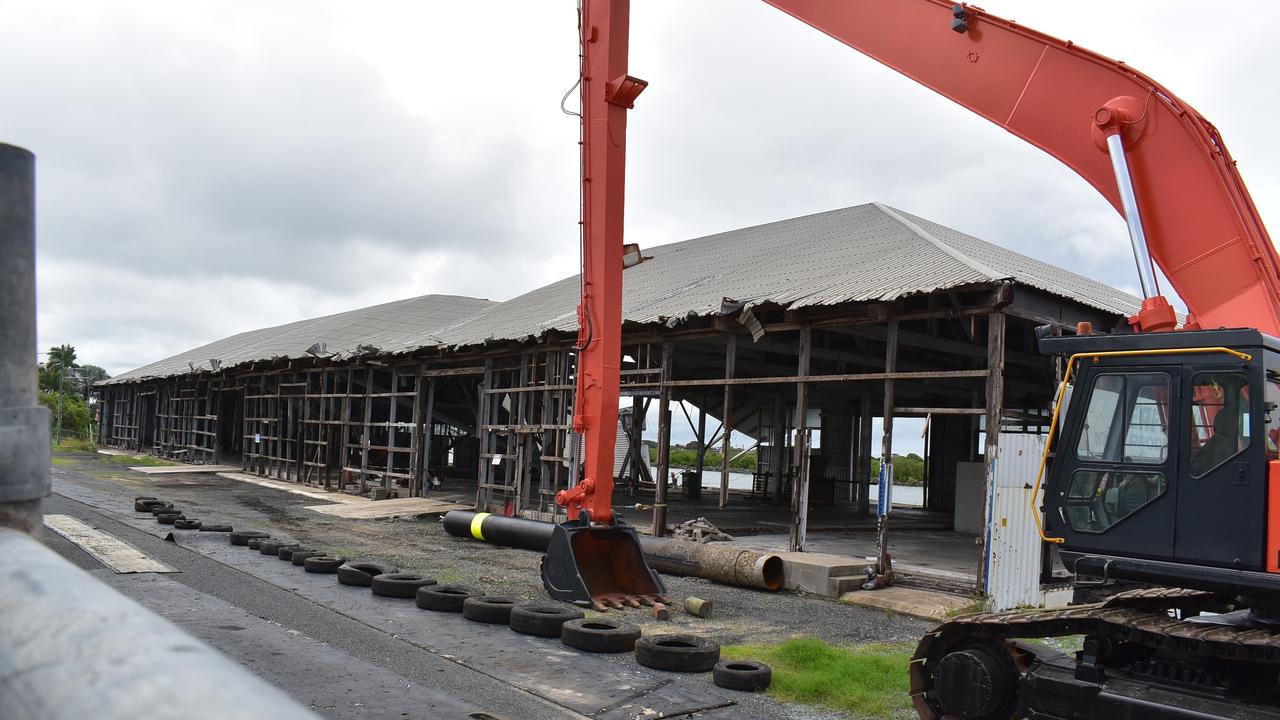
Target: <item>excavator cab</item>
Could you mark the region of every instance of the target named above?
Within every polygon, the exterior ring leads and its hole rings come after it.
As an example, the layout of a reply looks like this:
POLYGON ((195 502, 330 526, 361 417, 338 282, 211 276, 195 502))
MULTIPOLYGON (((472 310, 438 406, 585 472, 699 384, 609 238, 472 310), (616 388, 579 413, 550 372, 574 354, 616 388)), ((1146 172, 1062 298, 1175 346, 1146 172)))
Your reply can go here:
POLYGON ((656 573, 650 569, 645 561, 636 530, 615 518, 610 524, 592 524, 584 511, 577 520, 561 523, 555 527, 547 551, 542 560, 541 571, 544 586, 552 598, 594 608, 602 611, 611 608, 637 607, 667 601, 665 587, 656 573))
POLYGON ((1047 533, 1063 540, 1060 550, 1066 567, 1079 575, 1160 583, 1207 590, 1276 587, 1280 561, 1280 516, 1267 510, 1280 501, 1280 475, 1276 444, 1280 422, 1280 341, 1255 330, 1221 330, 1041 338, 1041 350, 1069 357, 1075 376, 1068 408, 1064 407, 1045 498, 1047 533))

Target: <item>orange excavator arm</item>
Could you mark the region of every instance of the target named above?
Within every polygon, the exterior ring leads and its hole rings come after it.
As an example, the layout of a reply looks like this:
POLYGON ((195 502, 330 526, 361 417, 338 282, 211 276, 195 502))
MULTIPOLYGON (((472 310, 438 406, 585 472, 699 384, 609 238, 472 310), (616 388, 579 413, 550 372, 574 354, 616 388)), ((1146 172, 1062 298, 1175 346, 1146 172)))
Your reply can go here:
POLYGON ((1231 157, 1213 125, 1161 85, 1127 65, 972 7, 939 0, 764 0, 771 5, 930 88, 1052 155, 1084 178, 1128 219, 1146 302, 1133 323, 1138 330, 1172 329, 1173 315, 1159 299, 1147 251, 1190 310, 1191 324, 1203 327, 1251 327, 1280 336, 1280 259, 1231 157), (1127 208, 1124 187, 1116 169, 1129 175, 1136 203, 1127 208), (1118 159, 1107 145, 1113 135, 1123 147, 1118 159))

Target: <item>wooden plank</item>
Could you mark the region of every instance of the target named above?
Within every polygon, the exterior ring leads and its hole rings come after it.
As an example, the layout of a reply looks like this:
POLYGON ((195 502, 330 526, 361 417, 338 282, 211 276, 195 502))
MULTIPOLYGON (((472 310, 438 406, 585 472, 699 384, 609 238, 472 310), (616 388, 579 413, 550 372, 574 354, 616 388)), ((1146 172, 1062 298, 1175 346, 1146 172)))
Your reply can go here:
MULTIPOLYGON (((789 537, 789 552, 803 552, 807 530, 808 498, 809 494, 808 481, 808 445, 809 437, 807 429, 808 395, 808 385, 804 382, 798 382, 796 387, 797 397, 794 418, 795 436, 793 465, 797 468, 796 477, 792 487, 791 506, 791 523, 789 537)), ((800 331, 797 377, 808 377, 810 370, 812 335, 811 327, 805 326, 800 331)))
POLYGON ((335 517, 350 519, 374 519, 396 517, 411 517, 441 515, 452 510, 470 510, 470 506, 462 504, 429 498, 416 497, 373 501, 357 504, 333 504, 313 506, 306 506, 307 510, 335 517))
MULTIPOLYGON (((990 315, 988 321, 988 368, 991 372, 986 385, 985 399, 986 403, 984 456, 985 474, 985 489, 989 489, 994 481, 994 474, 999 450, 998 441, 1004 398, 1004 380, 1006 323, 1004 314, 997 312, 990 315)), ((983 528, 990 527, 992 493, 984 491, 983 528)), ((976 589, 986 591, 986 562, 978 564, 976 589)), ((980 544, 985 542, 986 532, 978 535, 980 544)), ((983 558, 987 549, 982 546, 983 558)))
POLYGON ((671 390, 668 381, 670 375, 672 356, 672 344, 666 341, 662 346, 661 372, 659 382, 658 466, 655 481, 655 499, 652 514, 651 534, 655 537, 665 536, 667 511, 667 486, 669 475, 670 437, 671 414, 670 409, 671 390))

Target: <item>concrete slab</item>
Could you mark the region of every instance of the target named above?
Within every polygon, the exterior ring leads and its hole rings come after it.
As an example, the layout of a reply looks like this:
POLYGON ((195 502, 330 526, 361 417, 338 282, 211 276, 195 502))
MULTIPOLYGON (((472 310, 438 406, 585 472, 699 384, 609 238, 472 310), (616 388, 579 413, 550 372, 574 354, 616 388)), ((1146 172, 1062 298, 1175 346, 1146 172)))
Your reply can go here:
POLYGON ((861 559, 820 553, 798 552, 778 552, 777 554, 784 562, 784 588, 792 590, 799 590, 825 596, 829 594, 829 580, 838 577, 862 575, 867 562, 861 559))
POLYGON ((241 472, 216 472, 218 477, 239 481, 279 490, 319 500, 323 500, 335 503, 348 503, 352 504, 373 502, 367 498, 336 492, 328 492, 321 490, 310 490, 293 483, 267 479, 241 472))
POLYGON ((238 466, 222 465, 180 465, 146 466, 129 467, 128 469, 148 475, 161 474, 213 473, 239 470, 238 466))
POLYGON ((941 621, 946 619, 949 613, 953 613, 971 605, 973 601, 968 598, 950 594, 897 586, 893 586, 873 591, 854 591, 845 593, 838 598, 840 602, 863 607, 875 608, 924 619, 941 621))
POLYGON ((123 541, 110 534, 68 515, 52 514, 44 516, 43 525, 79 547, 116 573, 171 573, 176 571, 167 565, 154 559, 129 543, 123 541))
POLYGON ((132 454, 123 451, 105 448, 101 448, 96 451, 99 455, 100 454, 111 456, 127 456, 132 454))
POLYGON ((377 519, 393 517, 408 517, 430 515, 441 515, 452 510, 470 510, 472 506, 428 498, 404 498, 361 503, 343 503, 315 506, 307 506, 306 509, 331 516, 350 519, 377 519))

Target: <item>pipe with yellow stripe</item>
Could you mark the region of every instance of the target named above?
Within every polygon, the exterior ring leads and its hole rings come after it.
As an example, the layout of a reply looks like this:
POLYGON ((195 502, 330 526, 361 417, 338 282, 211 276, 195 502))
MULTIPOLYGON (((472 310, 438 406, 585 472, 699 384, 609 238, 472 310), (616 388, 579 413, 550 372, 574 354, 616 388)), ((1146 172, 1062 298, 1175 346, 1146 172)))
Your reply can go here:
POLYGON ((1066 389, 1070 383, 1073 370, 1078 359, 1085 358, 1154 356, 1169 355, 1219 353, 1231 355, 1246 362, 1252 360, 1252 355, 1230 348, 1219 346, 1210 347, 1088 352, 1076 353, 1069 357, 1056 397, 1048 436, 1031 495, 1031 509, 1042 541, 1057 544, 1065 543, 1065 538, 1047 536, 1038 506, 1041 485, 1056 436, 1059 418, 1066 389))

